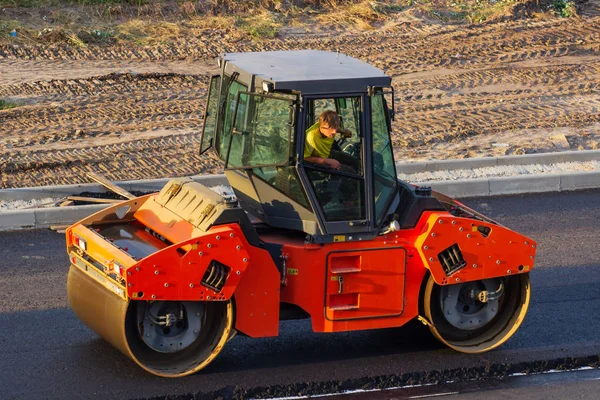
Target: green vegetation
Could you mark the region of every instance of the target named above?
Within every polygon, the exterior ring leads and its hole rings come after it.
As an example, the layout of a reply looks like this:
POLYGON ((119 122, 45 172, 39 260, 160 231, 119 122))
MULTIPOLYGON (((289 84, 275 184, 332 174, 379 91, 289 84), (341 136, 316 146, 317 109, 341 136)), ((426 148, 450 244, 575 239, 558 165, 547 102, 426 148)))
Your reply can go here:
POLYGON ((13 30, 17 29, 21 26, 19 22, 14 20, 0 20, 0 36, 5 37, 9 36, 13 30))
POLYGON ((531 0, 449 0, 445 1, 433 0, 401 0, 406 6, 423 12, 436 19, 446 22, 468 22, 477 24, 492 20, 505 16, 510 16, 514 8, 520 5, 525 4, 531 0))
POLYGON ((27 8, 42 7, 52 7, 64 5, 74 5, 89 6, 94 5, 117 4, 127 4, 137 6, 145 4, 149 1, 147 0, 0 0, 0 7, 23 7, 27 8))
POLYGON ((556 14, 564 18, 572 17, 576 15, 576 8, 574 2, 570 0, 555 0, 553 3, 553 8, 556 14))
POLYGON ((142 46, 169 43, 182 38, 205 35, 208 30, 223 30, 231 40, 255 40, 274 39, 291 27, 311 31, 330 28, 335 29, 369 30, 378 28, 403 17, 398 15, 406 14, 409 20, 413 18, 431 18, 450 23, 481 23, 501 18, 510 18, 528 15, 540 16, 545 13, 556 14, 566 18, 576 14, 574 0, 534 0, 394 0, 390 1, 352 0, 160 0, 0 0, 0 43, 21 44, 25 45, 58 43, 79 47, 120 43, 142 46), (30 11, 31 6, 41 10, 30 11))
POLYGON ((235 20, 235 26, 248 34, 252 39, 270 39, 275 38, 278 34, 277 24, 274 19, 269 15, 261 15, 251 18, 238 16, 235 20))
POLYGON ((0 100, 0 110, 11 109, 17 107, 17 105, 16 103, 1 99, 0 100))
POLYGON ((252 38, 274 38, 278 33, 277 29, 274 25, 267 22, 263 22, 248 28, 248 32, 252 38))
POLYGON ((497 1, 489 0, 478 0, 472 8, 467 14, 467 18, 474 23, 481 23, 493 17, 504 13, 519 2, 518 0, 501 0, 497 1))

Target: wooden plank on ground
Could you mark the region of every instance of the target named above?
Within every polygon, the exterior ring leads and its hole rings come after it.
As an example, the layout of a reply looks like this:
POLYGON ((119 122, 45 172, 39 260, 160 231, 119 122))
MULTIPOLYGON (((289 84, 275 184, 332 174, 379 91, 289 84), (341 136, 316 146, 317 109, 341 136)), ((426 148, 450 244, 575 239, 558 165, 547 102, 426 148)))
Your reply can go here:
POLYGON ((96 203, 111 203, 109 204, 119 203, 123 201, 124 200, 113 199, 95 198, 91 197, 73 196, 68 196, 67 199, 69 201, 82 201, 96 203))
POLYGON ((70 206, 74 204, 75 203, 71 200, 66 200, 62 202, 61 202, 59 206, 61 207, 70 206))
POLYGON ((133 194, 109 181, 101 175, 96 174, 92 172, 86 172, 87 176, 99 183, 108 189, 128 199, 132 199, 136 197, 133 194))
POLYGON ((67 228, 71 225, 53 225, 55 226, 50 226, 50 229, 55 231, 58 233, 65 233, 67 228))

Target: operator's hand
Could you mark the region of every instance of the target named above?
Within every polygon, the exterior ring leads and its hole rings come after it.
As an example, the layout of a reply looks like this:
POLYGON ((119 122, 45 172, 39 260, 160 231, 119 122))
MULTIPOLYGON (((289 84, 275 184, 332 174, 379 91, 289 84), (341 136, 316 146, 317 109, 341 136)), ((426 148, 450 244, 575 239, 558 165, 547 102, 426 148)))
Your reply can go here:
POLYGON ((344 138, 348 138, 352 137, 352 132, 349 130, 343 130, 345 131, 340 131, 341 136, 344 138))
POLYGON ((333 169, 338 170, 342 169, 341 168, 341 164, 338 160, 327 158, 328 159, 324 159, 324 162, 333 169))

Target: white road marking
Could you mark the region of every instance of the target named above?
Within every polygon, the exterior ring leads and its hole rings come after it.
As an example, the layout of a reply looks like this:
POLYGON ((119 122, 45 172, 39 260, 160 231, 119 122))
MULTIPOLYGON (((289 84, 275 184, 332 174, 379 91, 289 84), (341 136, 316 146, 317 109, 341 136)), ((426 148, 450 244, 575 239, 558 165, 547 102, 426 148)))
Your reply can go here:
POLYGON ((443 396, 449 395, 458 394, 460 393, 457 391, 455 392, 450 392, 440 393, 425 395, 413 396, 407 398, 409 399, 418 399, 443 396))

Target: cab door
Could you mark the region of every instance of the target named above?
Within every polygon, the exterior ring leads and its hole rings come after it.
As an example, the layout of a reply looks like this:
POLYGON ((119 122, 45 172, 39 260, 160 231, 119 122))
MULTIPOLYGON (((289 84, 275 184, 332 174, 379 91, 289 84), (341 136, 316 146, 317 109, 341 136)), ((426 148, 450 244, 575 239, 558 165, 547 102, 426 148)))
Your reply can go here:
POLYGON ((400 247, 379 248, 331 251, 327 257, 326 277, 325 316, 327 320, 337 321, 389 317, 399 316, 404 310, 404 302, 406 251, 400 247))
POLYGON ((304 97, 303 108, 308 111, 300 126, 300 145, 297 151, 299 155, 300 177, 303 181, 313 209, 318 216, 327 234, 335 236, 335 241, 353 240, 372 231, 370 195, 367 190, 365 166, 366 151, 365 144, 369 136, 364 119, 359 111, 366 98, 362 93, 351 93, 334 97, 304 97), (347 168, 336 170, 322 164, 309 162, 303 158, 307 130, 319 119, 320 113, 327 110, 336 111, 352 134, 350 139, 340 139, 338 134, 328 158, 335 158, 347 168))

